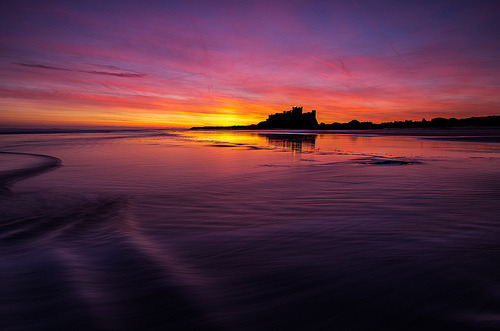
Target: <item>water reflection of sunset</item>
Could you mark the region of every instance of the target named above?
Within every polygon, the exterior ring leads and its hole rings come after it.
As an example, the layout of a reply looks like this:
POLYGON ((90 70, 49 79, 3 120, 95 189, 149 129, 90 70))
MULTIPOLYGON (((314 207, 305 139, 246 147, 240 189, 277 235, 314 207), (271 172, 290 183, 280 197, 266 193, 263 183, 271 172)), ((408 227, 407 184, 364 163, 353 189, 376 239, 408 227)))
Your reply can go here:
POLYGON ((317 135, 313 134, 289 134, 271 133, 266 134, 259 134, 266 138, 266 142, 270 145, 283 148, 285 149, 289 149, 295 152, 302 152, 303 149, 308 150, 314 150, 317 135))
POLYGON ((497 305, 500 216, 500 144, 492 142, 448 141, 433 137, 327 134, 308 135, 282 131, 254 132, 216 132, 156 130, 110 130, 98 132, 3 134, 0 141, 0 210, 2 247, 0 257, 2 296, 0 312, 4 329, 145 329, 178 329, 285 330, 334 329, 387 330, 480 330, 495 325, 484 319, 497 305))
POLYGON ((181 131, 180 136, 194 141, 198 141, 235 148, 245 148, 250 146, 267 149, 282 149, 286 151, 312 153, 310 157, 322 158, 326 155, 349 156, 355 155, 359 156, 380 155, 391 157, 435 157, 440 158, 444 154, 459 157, 465 152, 488 156, 489 151, 496 153, 499 147, 495 144, 491 144, 472 141, 460 144, 460 148, 454 148, 448 141, 437 139, 429 139, 425 136, 388 136, 372 134, 328 134, 322 133, 310 134, 282 131, 256 132, 248 131, 231 131, 181 131))

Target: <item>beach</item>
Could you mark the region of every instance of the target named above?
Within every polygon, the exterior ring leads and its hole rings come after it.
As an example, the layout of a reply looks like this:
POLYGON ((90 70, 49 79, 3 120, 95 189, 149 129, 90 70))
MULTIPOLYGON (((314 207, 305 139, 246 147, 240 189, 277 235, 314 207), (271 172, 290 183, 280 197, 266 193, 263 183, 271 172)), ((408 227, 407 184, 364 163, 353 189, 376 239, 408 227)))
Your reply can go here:
POLYGON ((15 330, 46 329, 209 329, 222 330, 293 329, 322 330, 492 330, 500 328, 500 266, 500 149, 498 129, 331 132, 295 131, 255 131, 249 132, 156 130, 15 134, 0 134, 0 239, 0 319, 4 328, 15 330))

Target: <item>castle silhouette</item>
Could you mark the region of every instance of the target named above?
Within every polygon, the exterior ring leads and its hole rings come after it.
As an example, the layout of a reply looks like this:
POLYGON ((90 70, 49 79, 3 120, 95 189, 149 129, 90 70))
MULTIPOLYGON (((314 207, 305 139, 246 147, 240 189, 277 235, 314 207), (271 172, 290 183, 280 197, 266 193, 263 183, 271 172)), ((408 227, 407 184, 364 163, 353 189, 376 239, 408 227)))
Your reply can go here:
POLYGON ((256 125, 258 128, 267 129, 281 128, 288 129, 312 129, 317 128, 319 124, 316 119, 316 113, 315 109, 310 112, 303 113, 303 107, 293 107, 292 110, 282 112, 269 115, 267 120, 261 122, 256 125))
POLYGON ((292 107, 291 110, 281 112, 269 115, 266 120, 256 124, 241 126, 214 126, 194 127, 190 130, 259 130, 282 129, 298 129, 321 130, 357 130, 376 129, 399 128, 440 128, 473 126, 478 127, 500 127, 500 115, 494 115, 459 119, 453 118, 434 118, 428 122, 424 117, 421 121, 406 120, 402 121, 384 122, 377 124, 370 122, 361 122, 357 120, 353 120, 347 123, 340 123, 336 122, 329 124, 322 123, 318 124, 315 110, 304 113, 302 107, 292 107))

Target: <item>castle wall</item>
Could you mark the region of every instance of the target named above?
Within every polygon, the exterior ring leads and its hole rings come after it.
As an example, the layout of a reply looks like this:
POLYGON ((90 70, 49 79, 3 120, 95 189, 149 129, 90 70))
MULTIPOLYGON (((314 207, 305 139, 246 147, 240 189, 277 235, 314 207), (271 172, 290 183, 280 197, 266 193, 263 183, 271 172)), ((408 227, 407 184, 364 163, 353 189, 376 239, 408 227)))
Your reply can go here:
POLYGON ((292 110, 282 112, 269 115, 267 121, 259 123, 259 126, 266 128, 301 128, 308 129, 317 127, 318 123, 316 119, 316 111, 314 110, 310 112, 303 113, 303 107, 293 107, 292 110))

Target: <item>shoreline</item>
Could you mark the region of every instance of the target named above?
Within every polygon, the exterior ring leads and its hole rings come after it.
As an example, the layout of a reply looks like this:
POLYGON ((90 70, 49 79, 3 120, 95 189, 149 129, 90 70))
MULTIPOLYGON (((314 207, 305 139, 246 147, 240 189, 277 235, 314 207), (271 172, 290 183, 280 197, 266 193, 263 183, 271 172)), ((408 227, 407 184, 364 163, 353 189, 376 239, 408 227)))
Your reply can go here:
MULTIPOLYGON (((173 131, 182 134, 184 132, 219 132, 269 134, 306 135, 348 135, 371 136, 411 136, 422 139, 473 142, 500 143, 500 127, 494 126, 467 126, 463 127, 427 128, 391 128, 369 129, 286 129, 246 129, 230 127, 209 127, 174 129, 162 128, 157 128, 134 130, 121 130, 123 129, 100 131, 93 131, 92 133, 112 133, 125 131, 130 132, 163 131, 162 132, 173 131)), ((30 134, 58 134, 63 133, 60 130, 39 132, 38 130, 17 132, 0 132, 0 136, 30 134)), ((87 129, 80 131, 71 131, 63 132, 66 134, 81 134, 90 133, 87 129)))
POLYGON ((41 159, 44 161, 35 161, 27 166, 20 168, 16 168, 4 170, 0 169, 0 188, 5 188, 9 186, 13 182, 37 175, 54 169, 62 165, 62 160, 56 157, 47 155, 27 153, 13 152, 0 152, 0 159, 2 155, 31 157, 34 158, 41 159))

